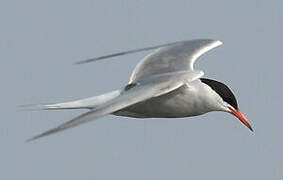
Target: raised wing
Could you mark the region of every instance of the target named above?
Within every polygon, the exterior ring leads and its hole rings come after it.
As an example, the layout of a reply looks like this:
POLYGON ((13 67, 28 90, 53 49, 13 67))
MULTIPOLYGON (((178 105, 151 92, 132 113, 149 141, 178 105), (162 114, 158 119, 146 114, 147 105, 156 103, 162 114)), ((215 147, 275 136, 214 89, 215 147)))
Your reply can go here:
POLYGON ((148 79, 145 79, 139 82, 137 85, 130 89, 122 92, 120 95, 110 100, 88 112, 81 115, 57 127, 47 131, 32 138, 27 141, 33 140, 55 133, 71 128, 90 121, 95 120, 108 114, 114 113, 119 110, 134 104, 160 95, 165 94, 178 88, 184 84, 185 82, 192 81, 199 78, 203 75, 203 71, 184 71, 182 72, 167 73, 162 75, 153 76, 148 79))
POLYGON ((217 40, 203 39, 196 39, 198 40, 193 40, 180 42, 169 46, 160 48, 150 54, 140 61, 134 70, 132 74, 130 79, 130 83, 133 83, 145 78, 149 77, 153 75, 166 73, 170 72, 185 71, 192 71, 194 70, 193 66, 196 59, 203 54, 208 51, 222 44, 222 42, 217 40))

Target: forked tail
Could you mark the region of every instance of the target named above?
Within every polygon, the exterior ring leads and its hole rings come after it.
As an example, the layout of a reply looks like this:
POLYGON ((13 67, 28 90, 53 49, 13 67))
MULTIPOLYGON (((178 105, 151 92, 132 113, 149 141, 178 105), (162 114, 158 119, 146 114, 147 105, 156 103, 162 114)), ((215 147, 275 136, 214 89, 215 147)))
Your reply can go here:
POLYGON ((42 104, 24 105, 20 107, 27 110, 53 110, 72 109, 92 109, 106 102, 115 98, 120 95, 121 90, 115 90, 117 91, 112 91, 104 94, 92 97, 82 99, 73 101, 59 103, 47 104, 42 104))

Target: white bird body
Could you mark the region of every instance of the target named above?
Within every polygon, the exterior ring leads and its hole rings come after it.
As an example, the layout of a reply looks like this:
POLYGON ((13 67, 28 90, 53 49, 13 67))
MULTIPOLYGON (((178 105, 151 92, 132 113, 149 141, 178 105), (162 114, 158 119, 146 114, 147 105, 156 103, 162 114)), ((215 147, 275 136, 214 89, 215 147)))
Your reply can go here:
POLYGON ((199 80, 195 80, 195 81, 185 84, 179 88, 173 91, 168 93, 161 96, 155 97, 150 99, 133 105, 125 108, 113 114, 121 116, 126 116, 140 118, 171 118, 184 117, 195 116, 203 114, 212 111, 218 110, 222 108, 225 110, 221 105, 221 99, 210 87, 203 83, 199 80), (217 98, 219 103, 214 103, 217 98))
POLYGON ((193 66, 195 61, 199 56, 212 49, 222 44, 222 42, 208 39, 196 39, 198 40, 184 41, 135 50, 108 55, 79 62, 79 64, 86 63, 106 58, 158 48, 138 63, 131 76, 129 83, 125 88, 107 93, 97 96, 79 100, 61 103, 42 105, 38 106, 43 110, 66 109, 88 109, 91 110, 57 127, 29 139, 32 140, 64 130, 99 118, 108 114, 140 118, 170 118, 196 116, 212 111, 222 111, 231 113, 241 120, 247 126, 252 130, 244 115, 239 111, 236 99, 230 89, 224 84, 214 80, 200 78, 204 75, 203 71, 195 70, 193 66))

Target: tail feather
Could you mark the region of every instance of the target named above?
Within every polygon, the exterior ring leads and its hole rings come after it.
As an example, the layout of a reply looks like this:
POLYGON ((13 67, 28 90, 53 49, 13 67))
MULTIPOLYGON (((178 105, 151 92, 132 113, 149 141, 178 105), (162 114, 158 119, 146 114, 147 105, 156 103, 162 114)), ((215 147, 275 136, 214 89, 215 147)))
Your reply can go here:
POLYGON ((72 109, 92 109, 120 95, 120 90, 115 90, 117 91, 112 91, 101 95, 83 99, 72 101, 59 103, 47 104, 40 104, 30 105, 26 105, 20 106, 23 108, 27 110, 53 110, 72 109))

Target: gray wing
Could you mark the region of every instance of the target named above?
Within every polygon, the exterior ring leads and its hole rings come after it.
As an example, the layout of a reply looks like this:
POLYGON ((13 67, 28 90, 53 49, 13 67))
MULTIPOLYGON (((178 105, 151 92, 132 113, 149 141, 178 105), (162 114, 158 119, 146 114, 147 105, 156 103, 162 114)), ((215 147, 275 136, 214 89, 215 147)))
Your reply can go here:
POLYGON ((151 50, 154 49, 158 49, 141 60, 134 70, 131 76, 129 83, 134 83, 140 80, 156 74, 161 74, 171 72, 182 71, 193 70, 193 66, 196 59, 203 54, 208 51, 222 44, 222 42, 217 40, 207 39, 194 39, 196 40, 181 41, 165 44, 138 49, 122 52, 112 54, 94 58, 89 59, 78 62, 77 64, 82 64, 96 61, 104 59, 138 52, 151 50))
POLYGON ((153 75, 166 73, 170 72, 185 71, 194 71, 193 65, 197 58, 206 52, 222 44, 222 42, 217 40, 203 39, 196 39, 198 40, 185 41, 177 43, 167 47, 160 48, 150 54, 141 60, 135 68, 132 74, 130 79, 130 83, 135 83, 135 82, 153 75))
POLYGON ((57 127, 47 131, 32 138, 27 141, 33 140, 62 131, 99 118, 112 113, 129 106, 134 104, 148 99, 154 97, 167 93, 183 85, 185 82, 194 80, 201 77, 204 73, 201 71, 196 71, 192 72, 184 71, 185 72, 169 73, 158 76, 153 76, 149 79, 141 81, 138 85, 126 91, 124 91, 117 97, 97 107, 92 110, 77 117, 57 127))

